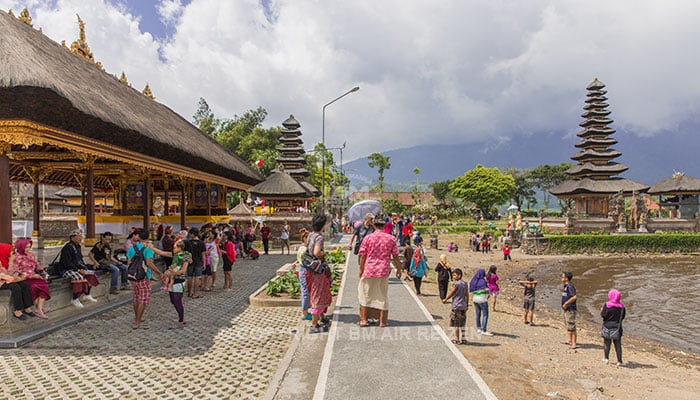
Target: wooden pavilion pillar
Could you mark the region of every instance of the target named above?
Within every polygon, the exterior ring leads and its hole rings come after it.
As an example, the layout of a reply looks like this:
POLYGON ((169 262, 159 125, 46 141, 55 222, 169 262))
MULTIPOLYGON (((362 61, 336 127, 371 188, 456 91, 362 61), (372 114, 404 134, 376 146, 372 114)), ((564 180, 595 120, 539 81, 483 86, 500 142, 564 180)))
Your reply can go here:
POLYGON ((205 183, 205 188, 207 192, 207 216, 211 216, 211 186, 209 182, 205 183))
POLYGON ((94 169, 92 163, 90 161, 86 174, 86 183, 85 181, 86 191, 85 213, 86 219, 86 245, 94 244, 96 242, 95 221, 95 208, 94 185, 94 169))
POLYGON ((10 181, 10 162, 7 154, 10 150, 10 145, 6 143, 0 143, 0 243, 12 243, 12 211, 10 181))
POLYGON ((186 203, 186 186, 187 182, 185 178, 181 178, 180 208, 180 230, 184 230, 186 226, 186 214, 187 210, 186 203))
POLYGON ((163 179, 164 197, 164 216, 168 216, 169 214, 169 178, 166 174, 163 179))
POLYGON ((151 193, 150 182, 150 176, 146 174, 144 179, 143 206, 143 229, 150 232, 150 222, 151 204, 150 197, 151 193))

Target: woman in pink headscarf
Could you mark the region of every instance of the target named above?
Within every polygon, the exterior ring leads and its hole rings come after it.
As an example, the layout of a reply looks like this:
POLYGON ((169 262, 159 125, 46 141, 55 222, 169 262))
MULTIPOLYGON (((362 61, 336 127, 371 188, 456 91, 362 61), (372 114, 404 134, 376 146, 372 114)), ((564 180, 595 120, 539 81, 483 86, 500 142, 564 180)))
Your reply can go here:
POLYGON ((33 243, 31 239, 25 238, 16 240, 15 245, 16 253, 11 272, 15 272, 26 277, 25 280, 29 286, 31 291, 33 301, 36 307, 34 313, 38 317, 44 319, 48 318, 45 313, 44 306, 45 301, 50 299, 49 287, 45 277, 45 272, 43 268, 36 259, 31 251, 33 243))
POLYGON ((622 325, 622 321, 625 317, 626 311, 624 305, 620 302, 621 294, 617 289, 611 289, 608 294, 608 300, 601 309, 601 317, 603 318, 602 335, 604 342, 604 362, 608 364, 611 344, 614 344, 617 357, 617 366, 623 365, 622 356, 621 339, 623 332, 622 325))
POLYGON ((32 304, 31 291, 28 284, 24 280, 25 276, 9 270, 14 261, 15 251, 13 244, 0 243, 0 290, 11 290, 11 297, 14 307, 14 317, 20 320, 25 320, 29 317, 35 317, 36 315, 32 310, 32 304))

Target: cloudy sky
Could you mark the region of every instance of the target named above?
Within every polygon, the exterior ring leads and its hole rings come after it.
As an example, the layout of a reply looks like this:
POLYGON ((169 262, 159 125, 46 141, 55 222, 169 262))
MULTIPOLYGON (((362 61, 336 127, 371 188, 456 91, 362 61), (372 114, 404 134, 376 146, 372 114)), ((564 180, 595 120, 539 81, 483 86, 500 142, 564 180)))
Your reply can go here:
POLYGON ((88 42, 95 56, 112 75, 124 71, 132 84, 140 89, 149 83, 157 99, 190 120, 199 98, 204 96, 218 117, 231 117, 262 105, 269 113, 266 126, 278 125, 291 113, 301 122, 307 149, 321 139, 322 106, 356 85, 362 89, 328 107, 326 114, 326 145, 333 148, 347 141, 346 160, 381 151, 424 144, 489 142, 484 148, 510 145, 542 135, 555 135, 566 142, 564 162, 572 152, 587 85, 596 76, 608 86, 614 127, 640 137, 675 134, 683 126, 696 125, 700 90, 697 64, 700 59, 700 1, 616 0, 457 1, 378 0, 0 0, 0 9, 18 12, 27 4, 36 25, 55 41, 74 41, 78 35, 76 12, 86 22, 88 42))

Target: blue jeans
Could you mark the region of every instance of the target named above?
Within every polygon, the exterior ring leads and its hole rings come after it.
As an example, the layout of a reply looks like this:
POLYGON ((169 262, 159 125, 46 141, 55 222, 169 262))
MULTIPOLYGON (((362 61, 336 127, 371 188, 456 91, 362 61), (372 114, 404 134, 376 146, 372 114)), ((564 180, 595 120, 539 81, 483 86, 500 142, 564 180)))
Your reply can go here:
POLYGON ((489 307, 489 302, 484 302, 482 303, 473 303, 475 309, 476 319, 476 327, 482 331, 487 331, 487 327, 489 307))
POLYGON ((301 295, 301 307, 303 312, 307 312, 310 308, 310 298, 308 288, 307 289, 305 274, 306 276, 306 269, 300 265, 298 266, 299 270, 300 289, 301 295))
POLYGON ((119 277, 121 274, 121 280, 122 286, 129 286, 127 275, 127 266, 123 264, 119 264, 112 262, 107 266, 103 268, 110 272, 110 277, 111 281, 110 284, 112 289, 119 288, 118 283, 119 277))

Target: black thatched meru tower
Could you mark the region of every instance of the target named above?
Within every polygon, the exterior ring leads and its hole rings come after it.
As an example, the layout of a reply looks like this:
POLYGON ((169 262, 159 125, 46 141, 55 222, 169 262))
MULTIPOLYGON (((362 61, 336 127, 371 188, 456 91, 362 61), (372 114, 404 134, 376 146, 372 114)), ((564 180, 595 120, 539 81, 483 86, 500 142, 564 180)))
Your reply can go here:
POLYGON ((303 142, 300 136, 302 135, 299 122, 292 115, 282 123, 284 129, 281 131, 282 137, 279 139, 282 145, 278 148, 280 155, 276 160, 279 164, 282 170, 290 175, 298 181, 304 181, 305 177, 310 175, 309 171, 303 167, 307 163, 304 157, 305 151, 303 148, 303 142))
POLYGON ((579 163, 566 172, 575 179, 590 178, 596 180, 607 179, 626 171, 629 167, 612 161, 622 153, 609 147, 618 143, 615 139, 610 137, 616 131, 608 126, 614 121, 608 118, 611 113, 608 108, 605 85, 596 78, 587 87, 587 96, 582 117, 586 119, 578 125, 584 129, 577 134, 581 139, 574 147, 582 149, 570 158, 579 163))
POLYGON ((587 95, 582 116, 585 120, 578 125, 583 128, 577 135, 581 140, 574 146, 580 150, 570 158, 578 163, 566 171, 570 179, 552 188, 550 192, 558 198, 570 202, 571 212, 575 215, 583 215, 593 217, 608 217, 610 209, 609 205, 610 197, 620 192, 625 196, 629 196, 636 192, 642 192, 647 190, 649 186, 616 176, 628 170, 628 166, 612 161, 622 154, 611 147, 619 142, 611 137, 616 131, 609 126, 613 121, 609 116, 605 85, 596 78, 587 87, 587 95))

